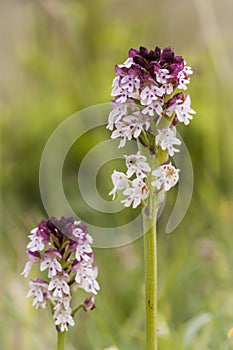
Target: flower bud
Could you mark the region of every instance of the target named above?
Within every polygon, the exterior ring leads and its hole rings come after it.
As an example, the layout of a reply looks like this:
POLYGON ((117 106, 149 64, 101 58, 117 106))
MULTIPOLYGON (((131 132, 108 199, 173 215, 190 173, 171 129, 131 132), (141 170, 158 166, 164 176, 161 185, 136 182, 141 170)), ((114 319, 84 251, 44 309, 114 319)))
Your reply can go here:
POLYGON ((95 302, 95 298, 92 294, 92 296, 87 297, 83 303, 83 307, 84 311, 90 311, 96 308, 95 302))

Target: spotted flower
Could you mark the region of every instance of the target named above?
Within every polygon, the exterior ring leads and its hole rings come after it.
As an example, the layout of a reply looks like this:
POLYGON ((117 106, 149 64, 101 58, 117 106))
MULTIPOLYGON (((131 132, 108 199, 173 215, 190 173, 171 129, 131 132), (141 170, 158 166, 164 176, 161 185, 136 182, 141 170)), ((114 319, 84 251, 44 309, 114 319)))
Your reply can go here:
POLYGON ((193 114, 197 113, 191 108, 191 100, 189 95, 179 94, 175 96, 169 101, 168 102, 168 108, 166 109, 166 113, 170 118, 174 112, 179 122, 183 122, 187 126, 193 118, 192 114, 193 114))
POLYGON ((132 187, 130 187, 123 192, 123 195, 128 196, 127 198, 121 201, 124 205, 125 207, 129 207, 132 203, 132 207, 135 208, 141 204, 141 202, 145 200, 148 196, 148 190, 147 186, 144 181, 140 178, 137 178, 132 181, 132 187))
POLYGON ((30 288, 27 294, 27 297, 29 297, 33 296, 33 300, 32 305, 36 307, 36 309, 41 308, 45 308, 47 305, 48 299, 50 295, 48 289, 48 284, 45 280, 38 278, 37 279, 33 279, 29 281, 29 288, 30 288))
POLYGON ((92 264, 82 261, 78 262, 78 260, 73 266, 72 272, 73 271, 76 273, 75 280, 79 287, 83 289, 87 292, 89 292, 93 294, 97 294, 97 292, 100 288, 96 278, 98 274, 98 270, 97 266, 92 266, 92 264))
POLYGON ((44 258, 40 265, 40 270, 43 271, 46 269, 48 269, 49 270, 48 275, 49 278, 56 276, 57 273, 61 271, 62 271, 62 267, 60 263, 57 259, 61 259, 62 257, 58 250, 54 248, 50 248, 44 252, 44 258))
POLYGON ((111 176, 114 187, 113 188, 109 193, 109 195, 113 195, 113 199, 115 199, 115 198, 117 191, 120 191, 125 189, 129 187, 129 180, 127 176, 127 175, 122 172, 117 172, 119 171, 114 170, 113 174, 111 176))
POLYGON ((134 173, 139 178, 144 178, 147 176, 146 173, 151 171, 151 169, 147 162, 147 161, 146 157, 141 155, 138 153, 135 155, 125 155, 127 170, 126 174, 129 179, 134 173))
POLYGON ((177 138, 175 136, 175 132, 170 128, 166 128, 162 129, 158 129, 156 134, 155 141, 156 145, 160 147, 163 150, 167 150, 169 155, 172 156, 173 156, 175 152, 179 152, 179 149, 175 148, 174 145, 181 145, 181 141, 177 138))
POLYGON ((147 117, 140 113, 135 112, 131 115, 129 115, 122 118, 120 122, 115 123, 116 128, 113 132, 111 137, 114 139, 119 138, 121 139, 119 146, 119 148, 125 146, 126 140, 130 140, 134 137, 135 138, 139 137, 139 136, 144 128, 147 130, 149 127, 149 121, 147 117))
POLYGON ((60 327, 61 332, 68 331, 68 325, 73 326, 74 326, 75 323, 73 318, 71 314, 72 311, 71 308, 69 308, 67 309, 60 306, 60 307, 55 310, 54 315, 55 325, 60 327))
POLYGON ((67 282, 69 281, 69 274, 64 271, 60 273, 53 277, 52 278, 48 286, 48 290, 51 291, 53 291, 52 295, 56 298, 63 298, 64 295, 68 295, 70 294, 70 290, 69 286, 67 282))
POLYGON ((171 187, 175 186, 179 179, 179 169, 177 169, 170 163, 168 164, 162 165, 153 171, 152 170, 152 175, 156 177, 156 180, 151 183, 153 187, 154 186, 159 190, 163 189, 166 191, 170 190, 171 187))
POLYGON ((27 246, 27 250, 28 249, 31 251, 39 251, 43 250, 45 246, 43 236, 39 235, 38 232, 38 228, 33 228, 35 229, 31 230, 31 235, 29 235, 30 241, 27 246))

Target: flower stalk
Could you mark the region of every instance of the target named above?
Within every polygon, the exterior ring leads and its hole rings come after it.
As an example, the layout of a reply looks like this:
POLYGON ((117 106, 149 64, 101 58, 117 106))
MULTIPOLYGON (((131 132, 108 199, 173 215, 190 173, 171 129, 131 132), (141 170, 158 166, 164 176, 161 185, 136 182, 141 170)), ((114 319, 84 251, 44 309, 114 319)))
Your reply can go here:
POLYGON ((57 350, 65 350, 65 343, 66 331, 62 332, 61 331, 57 331, 57 350))
POLYGON ((145 295, 146 323, 146 349, 151 350, 157 350, 157 248, 156 229, 156 225, 155 218, 148 218, 144 213, 143 218, 144 227, 148 227, 148 229, 144 235, 144 262, 145 284, 145 295))
MULTIPOLYGON (((144 245, 144 265, 145 287, 145 293, 146 333, 146 349, 151 350, 157 350, 157 331, 158 327, 157 308, 158 275, 157 274, 157 226, 156 226, 158 210, 160 205, 161 195, 159 191, 155 191, 151 184, 152 180, 152 174, 149 172, 147 179, 147 183, 149 194, 146 204, 142 211, 143 217, 144 245)), ((141 154, 147 156, 147 160, 149 165, 152 169, 156 167, 157 160, 154 155, 138 143, 138 146, 141 154)))

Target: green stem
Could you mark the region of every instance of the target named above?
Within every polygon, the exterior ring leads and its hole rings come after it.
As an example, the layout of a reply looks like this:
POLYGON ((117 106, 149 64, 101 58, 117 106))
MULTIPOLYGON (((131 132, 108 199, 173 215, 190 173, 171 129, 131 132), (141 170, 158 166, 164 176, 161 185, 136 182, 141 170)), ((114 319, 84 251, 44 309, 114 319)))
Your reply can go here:
POLYGON ((57 350, 65 350, 65 340, 66 332, 57 331, 57 350))
MULTIPOLYGON (((147 182, 149 193, 149 198, 147 199, 146 206, 143 211, 143 218, 144 240, 144 259, 145 281, 145 297, 146 319, 146 350, 157 350, 157 248, 156 225, 157 213, 159 202, 159 195, 154 193, 155 188, 150 184, 153 180, 151 173, 148 176, 148 182, 147 182)), ((156 156, 146 153, 145 148, 140 147, 140 154, 146 155, 148 163, 153 171, 157 166, 156 156)))
POLYGON ((71 315, 72 315, 73 318, 74 316, 77 312, 83 308, 83 305, 81 304, 77 305, 73 310, 71 315))
POLYGON ((149 210, 151 214, 151 217, 149 217, 144 213, 143 217, 145 233, 144 236, 144 260, 145 278, 145 282, 146 320, 146 350, 157 350, 157 257, 156 222, 156 214, 154 210, 150 206, 149 210))
POLYGON ((151 236, 155 236, 152 228, 145 237, 145 256, 147 256, 147 259, 145 259, 145 284, 146 306, 146 350, 157 350, 157 273, 156 254, 152 254, 152 250, 156 251, 152 247, 156 247, 156 240, 151 236))

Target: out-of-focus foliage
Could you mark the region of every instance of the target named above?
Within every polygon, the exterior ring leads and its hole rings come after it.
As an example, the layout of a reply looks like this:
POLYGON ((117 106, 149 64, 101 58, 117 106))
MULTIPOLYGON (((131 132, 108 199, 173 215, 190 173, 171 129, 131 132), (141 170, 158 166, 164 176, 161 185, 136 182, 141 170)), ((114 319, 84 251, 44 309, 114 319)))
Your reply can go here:
MULTIPOLYGON (((50 315, 45 310, 37 311, 32 310, 31 301, 26 300, 27 284, 20 275, 26 260, 25 249, 28 232, 46 215, 40 197, 38 178, 41 155, 49 137, 56 127, 72 114, 84 108, 109 101, 115 64, 125 61, 129 47, 148 46, 173 46, 177 54, 182 54, 195 71, 189 91, 197 114, 189 127, 179 129, 192 158, 195 182, 192 200, 188 212, 179 227, 170 235, 163 233, 175 198, 175 190, 169 197, 159 223, 158 245, 159 257, 159 350, 188 350, 226 350, 232 348, 232 342, 227 337, 227 332, 233 325, 233 280, 232 276, 233 254, 233 188, 232 183, 233 165, 232 110, 233 66, 230 60, 233 50, 231 37, 232 27, 232 4, 228 1, 195 0, 191 1, 113 0, 35 0, 1 1, 1 113, 2 171, 1 182, 2 196, 1 245, 0 266, 1 276, 0 299, 0 342, 2 350, 54 349, 56 335, 50 315)), ((77 326, 69 331, 66 349, 99 350, 115 345, 121 350, 144 349, 143 250, 143 240, 139 239, 129 245, 113 249, 95 249, 96 260, 99 266, 99 281, 102 289, 96 300, 97 309, 89 314, 81 313, 77 317, 77 326)), ((108 139, 109 133, 103 128, 99 128, 86 135, 71 148, 64 165, 64 189, 77 210, 85 214, 88 210, 77 193, 74 197, 77 166, 89 149, 102 140, 108 139)), ((100 172, 97 183, 100 192, 105 199, 111 187, 108 177, 110 171, 107 166, 105 171, 100 172)), ((103 223, 96 211, 92 218, 103 223)), ((128 210, 120 220, 133 214, 128 210)))

